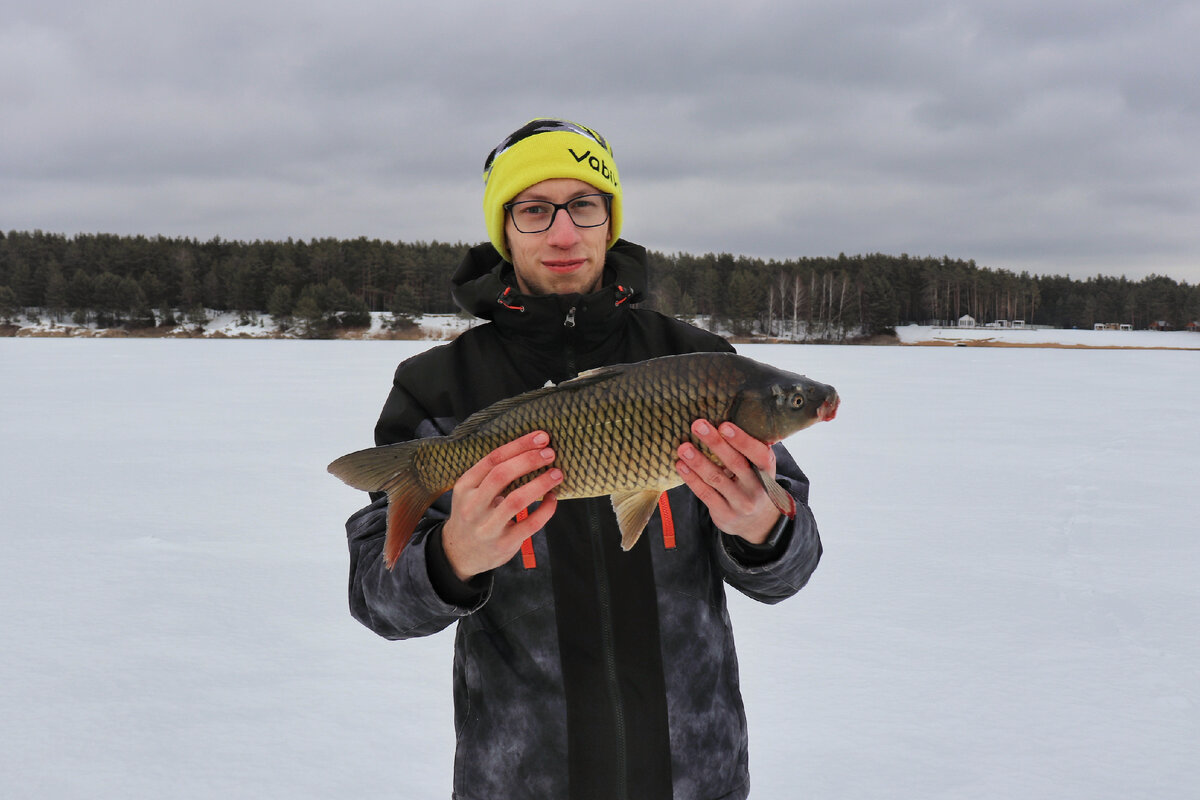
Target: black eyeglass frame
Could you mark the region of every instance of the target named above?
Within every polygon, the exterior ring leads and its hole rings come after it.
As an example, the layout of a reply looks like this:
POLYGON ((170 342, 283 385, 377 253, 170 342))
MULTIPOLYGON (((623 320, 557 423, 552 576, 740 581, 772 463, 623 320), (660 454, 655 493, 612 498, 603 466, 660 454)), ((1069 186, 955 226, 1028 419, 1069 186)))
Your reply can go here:
POLYGON ((610 220, 612 211, 611 204, 614 194, 598 192, 580 195, 570 199, 565 203, 555 203, 545 200, 535 200, 513 201, 502 205, 518 232, 531 234, 545 232, 552 227, 559 211, 564 209, 575 226, 581 228, 593 228, 602 226, 610 220), (531 204, 551 205, 554 209, 545 228, 533 231, 526 231, 521 229, 512 213, 513 206, 531 204), (571 213, 569 206, 579 200, 592 197, 601 197, 605 198, 606 217, 600 222, 590 225, 580 225, 571 213))

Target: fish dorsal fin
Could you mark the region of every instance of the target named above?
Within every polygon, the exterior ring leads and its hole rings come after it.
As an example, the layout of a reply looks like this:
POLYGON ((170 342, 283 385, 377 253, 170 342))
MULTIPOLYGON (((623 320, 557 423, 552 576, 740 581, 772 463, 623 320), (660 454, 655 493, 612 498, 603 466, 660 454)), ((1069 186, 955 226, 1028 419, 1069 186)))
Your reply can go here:
POLYGON ((630 365, 626 364, 618 364, 594 368, 581 372, 575 377, 562 382, 558 387, 571 387, 577 384, 582 385, 588 385, 617 376, 625 372, 630 365))
POLYGON ((625 364, 609 367, 603 367, 587 371, 556 385, 546 386, 503 399, 471 415, 457 426, 451 434, 455 438, 470 435, 514 408, 542 396, 563 391, 573 391, 610 380, 624 372, 625 364))

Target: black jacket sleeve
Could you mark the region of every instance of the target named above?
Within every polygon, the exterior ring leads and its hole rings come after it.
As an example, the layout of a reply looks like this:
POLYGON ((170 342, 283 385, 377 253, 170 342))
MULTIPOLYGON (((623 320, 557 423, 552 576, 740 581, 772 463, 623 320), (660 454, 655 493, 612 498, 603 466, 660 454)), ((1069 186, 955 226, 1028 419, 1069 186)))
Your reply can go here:
POLYGON ((809 481, 785 448, 777 443, 774 447, 777 463, 777 480, 795 500, 796 510, 794 519, 783 517, 764 546, 752 546, 740 539, 717 532, 716 558, 727 582, 751 598, 766 603, 776 603, 795 594, 806 584, 816 568, 822 553, 822 547, 815 519, 808 505, 809 481))
MULTIPOLYGON (((372 495, 373 502, 350 517, 346 526, 350 554, 349 601, 352 615, 375 633, 390 639, 399 639, 428 635, 442 630, 461 617, 474 611, 487 601, 491 587, 490 577, 483 576, 469 583, 460 582, 450 568, 441 547, 440 534, 442 524, 449 514, 450 494, 442 496, 425 514, 393 569, 386 569, 382 555, 386 533, 387 500, 385 494, 372 495)), ((376 442, 380 445, 443 433, 404 385, 405 367, 403 363, 397 371, 393 387, 376 428, 376 442)))

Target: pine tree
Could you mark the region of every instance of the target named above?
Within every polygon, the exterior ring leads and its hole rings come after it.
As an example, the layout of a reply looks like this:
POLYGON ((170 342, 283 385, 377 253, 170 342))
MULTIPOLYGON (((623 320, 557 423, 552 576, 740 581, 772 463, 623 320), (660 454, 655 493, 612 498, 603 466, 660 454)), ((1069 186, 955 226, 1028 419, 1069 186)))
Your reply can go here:
POLYGON ((87 324, 95 308, 94 281, 81 267, 75 271, 67 285, 67 306, 72 312, 72 319, 78 324, 87 324))
POLYGON ((761 307, 762 285, 748 268, 739 268, 732 275, 727 293, 727 315, 730 322, 732 332, 736 335, 747 335, 752 329, 761 307))
POLYGON ((17 296, 13 289, 6 285, 0 285, 0 322, 8 324, 13 324, 21 314, 21 309, 19 305, 17 296))
POLYGON ((416 325, 416 318, 419 314, 415 294, 407 285, 400 285, 395 289, 389 309, 391 313, 387 323, 392 330, 400 330, 412 328, 416 325))
POLYGON ((325 334, 326 328, 324 315, 311 288, 304 292, 293 310, 292 315, 296 321, 302 335, 306 338, 318 338, 325 334))
POLYGON ((157 324, 161 327, 174 328, 177 323, 174 312, 168 301, 164 299, 160 307, 158 315, 158 320, 157 324))
POLYGON ((48 314, 57 322, 61 322, 68 308, 68 301, 67 282, 57 264, 49 273, 46 288, 45 307, 48 314))
POLYGON ((105 271, 94 282, 94 307, 96 311, 98 324, 102 327, 112 327, 120 324, 124 312, 128 307, 125 296, 122 292, 121 279, 113 273, 105 271))
POLYGON ((290 287, 286 285, 278 285, 272 292, 268 303, 267 312, 272 318, 278 330, 285 331, 292 325, 293 302, 292 293, 290 287))
POLYGON ((206 310, 202 305, 194 304, 186 311, 186 322, 195 327, 197 331, 201 331, 208 322, 208 315, 206 310))

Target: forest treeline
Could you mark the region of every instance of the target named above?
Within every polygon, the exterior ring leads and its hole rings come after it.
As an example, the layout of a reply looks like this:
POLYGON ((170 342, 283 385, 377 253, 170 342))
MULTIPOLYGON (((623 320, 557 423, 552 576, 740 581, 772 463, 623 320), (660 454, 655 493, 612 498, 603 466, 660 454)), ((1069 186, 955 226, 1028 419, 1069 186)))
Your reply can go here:
MULTIPOLYGON (((402 243, 363 238, 247 242, 98 234, 66 235, 17 231, 0 234, 0 323, 24 313, 131 328, 204 322, 211 311, 236 312, 249 320, 265 312, 283 327, 294 326, 308 336, 329 335, 338 328, 368 325, 370 312, 387 312, 392 325, 405 326, 420 314, 456 312, 448 280, 470 245, 433 242, 402 243)), ((1089 328, 1095 323, 1125 323, 1141 329, 1161 322, 1176 330, 1200 318, 1200 288, 1161 275, 1144 278, 1046 276, 978 266, 973 260, 883 254, 767 260, 724 254, 652 253, 648 306, 678 317, 708 316, 735 334, 828 340, 884 332, 904 323, 945 324, 968 314, 980 322, 1020 319, 1028 324, 1089 328)))

